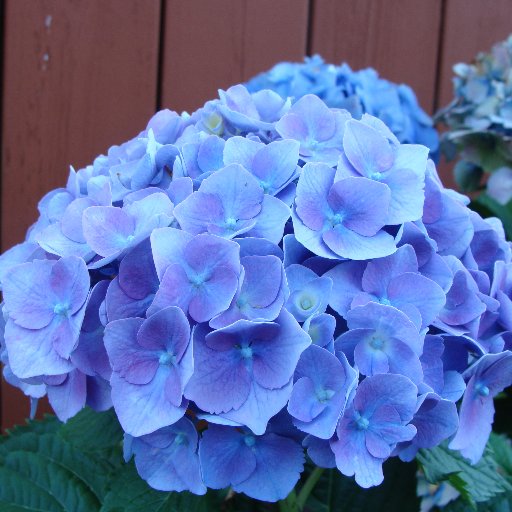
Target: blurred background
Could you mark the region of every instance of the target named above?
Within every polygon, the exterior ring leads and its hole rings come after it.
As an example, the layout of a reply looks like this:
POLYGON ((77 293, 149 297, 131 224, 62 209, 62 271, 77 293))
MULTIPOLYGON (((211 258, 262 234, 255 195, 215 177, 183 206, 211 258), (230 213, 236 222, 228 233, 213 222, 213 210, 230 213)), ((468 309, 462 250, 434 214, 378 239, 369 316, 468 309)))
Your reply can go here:
MULTIPOLYGON (((6 0, 0 1, 2 20, 1 190, 1 247, 2 251, 23 240, 26 229, 37 217, 37 202, 47 191, 65 184, 70 163, 77 169, 91 162, 96 155, 137 134, 156 110, 163 108, 192 111, 217 95, 217 90, 246 80, 283 60, 301 61, 305 55, 320 54, 328 62, 338 64, 345 61, 355 70, 372 65, 383 78, 412 86, 423 108, 431 114, 452 99, 452 66, 459 61, 469 62, 480 51, 485 51, 512 32, 512 0, 6 0)), ((29 412, 29 399, 2 381, 0 396, 0 422, 3 428, 22 422, 29 412)), ((447 186, 453 184, 449 167, 441 163, 441 172, 447 186)))

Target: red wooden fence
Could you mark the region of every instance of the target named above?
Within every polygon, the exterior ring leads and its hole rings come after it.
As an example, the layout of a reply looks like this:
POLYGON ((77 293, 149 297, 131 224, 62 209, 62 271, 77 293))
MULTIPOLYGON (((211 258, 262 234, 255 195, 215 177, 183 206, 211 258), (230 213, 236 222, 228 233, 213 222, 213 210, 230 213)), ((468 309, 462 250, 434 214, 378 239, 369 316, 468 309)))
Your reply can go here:
MULTIPOLYGON (((451 99, 451 66, 459 60, 469 61, 477 51, 486 49, 512 32, 512 0, 299 0, 3 0, 3 81, 1 130, 1 245, 3 250, 22 240, 27 227, 37 218, 36 204, 45 192, 64 183, 70 164, 80 168, 114 143, 118 143, 137 133, 156 109, 163 106, 178 110, 193 110, 216 95, 216 90, 244 80, 282 60, 301 60, 305 54, 319 53, 332 62, 347 61, 355 69, 373 65, 383 77, 413 86, 424 108, 430 112, 451 99)), ((4 428, 22 420, 28 413, 28 399, 2 381, 0 396, 0 423, 4 428)))

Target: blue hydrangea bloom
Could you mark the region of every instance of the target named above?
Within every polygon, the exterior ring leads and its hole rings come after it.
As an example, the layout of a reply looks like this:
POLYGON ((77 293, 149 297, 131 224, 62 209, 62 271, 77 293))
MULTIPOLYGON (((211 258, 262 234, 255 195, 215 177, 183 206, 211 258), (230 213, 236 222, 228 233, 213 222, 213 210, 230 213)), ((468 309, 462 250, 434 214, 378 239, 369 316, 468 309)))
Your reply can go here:
POLYGON ((286 271, 286 275, 290 291, 290 296, 286 304, 286 309, 293 314, 297 321, 303 322, 314 315, 318 315, 324 313, 327 307, 332 287, 332 280, 326 276, 318 277, 316 273, 303 265, 294 264, 287 267, 286 271))
POLYGON ((55 376, 48 376, 41 379, 46 385, 46 390, 49 402, 58 417, 61 421, 66 421, 75 415, 86 405, 97 411, 103 411, 112 407, 112 402, 109 383, 101 377, 89 376, 83 373, 80 370, 76 369, 66 374, 55 376))
MULTIPOLYGON (((376 259, 367 264, 358 282, 351 280, 347 283, 339 279, 335 279, 332 293, 331 306, 346 317, 348 309, 371 302, 394 306, 404 312, 419 329, 427 327, 438 315, 446 300, 445 294, 438 284, 418 272, 418 261, 413 247, 409 245, 403 245, 393 254, 387 257, 376 259)), ((352 266, 348 267, 346 263, 342 263, 339 270, 333 269, 325 275, 333 277, 338 277, 354 270, 352 266)), ((362 266, 356 270, 361 273, 362 266)))
POLYGON ((347 258, 356 260, 382 257, 394 253, 396 248, 394 237, 382 229, 385 225, 391 193, 387 185, 362 177, 350 177, 335 181, 335 170, 322 163, 304 165, 297 187, 296 205, 293 218, 296 239, 313 253, 326 258, 337 259, 347 258))
POLYGON ((255 255, 242 257, 240 261, 243 269, 241 283, 228 309, 210 321, 210 326, 217 329, 231 324, 240 319, 273 321, 278 316, 289 293, 284 270, 281 260, 275 256, 270 254, 261 256, 255 255))
POLYGON ((486 354, 464 373, 464 377, 468 380, 460 411, 460 426, 450 444, 450 448, 460 450, 463 455, 474 463, 478 461, 482 454, 491 429, 494 412, 493 397, 506 387, 512 384, 512 352, 508 351, 498 354, 486 354))
POLYGON ((330 439, 333 435, 339 419, 343 412, 350 393, 356 384, 357 374, 349 364, 343 354, 339 359, 329 351, 313 344, 302 353, 295 371, 295 381, 288 405, 288 411, 294 419, 294 425, 301 430, 321 439, 330 439))
POLYGON ((138 318, 128 318, 110 322, 105 329, 105 344, 113 370, 111 381, 113 402, 119 419, 125 431, 134 436, 147 434, 175 422, 184 415, 188 404, 183 397, 184 388, 192 375, 194 364, 190 339, 190 325, 181 309, 173 306, 161 310, 145 320, 138 318), (144 407, 137 406, 143 402, 144 407))
POLYGON ((285 406, 291 392, 291 380, 300 355, 311 342, 309 338, 290 314, 285 309, 274 322, 254 322, 246 320, 239 320, 229 326, 212 332, 208 328, 197 327, 194 332, 194 356, 196 369, 185 390, 185 396, 207 412, 220 414, 229 419, 245 425, 258 435, 264 433, 268 420, 285 406))
POLYGON ((323 162, 331 166, 336 164, 340 153, 345 122, 351 117, 347 112, 331 110, 315 95, 306 95, 294 104, 287 114, 282 117, 276 124, 276 131, 285 139, 293 139, 300 143, 299 153, 302 160, 309 162, 323 162))
POLYGON ((500 223, 468 211, 468 199, 443 187, 426 149, 417 142, 428 139, 428 119, 423 118, 409 90, 384 82, 373 72, 325 65, 315 57, 302 69, 284 63, 273 71, 271 80, 278 91, 250 91, 241 85, 230 88, 195 112, 179 115, 166 109, 156 114, 139 134, 78 170, 71 169, 65 186, 48 193, 39 203, 39 217, 27 233, 25 241, 0 256, 0 281, 4 300, 0 322, 0 355, 6 379, 30 397, 33 407, 45 393, 58 416, 65 421, 87 405, 98 411, 113 407, 125 434, 125 454, 134 454, 138 473, 155 489, 205 494, 207 488, 230 487, 260 500, 276 501, 285 497, 300 478, 306 451, 315 465, 337 468, 366 488, 382 481, 382 463, 392 455, 409 461, 418 451, 451 440, 451 446, 475 462, 481 455, 492 424, 493 397, 510 383, 512 339, 512 252, 500 223), (292 86, 294 99, 279 96, 292 86))
POLYGON ((115 259, 148 237, 153 230, 160 227, 168 226, 172 220, 173 205, 166 194, 159 192, 119 208, 108 206, 91 206, 83 211, 83 220, 84 238, 93 251, 101 258, 90 267, 96 268, 104 265, 115 259))
POLYGON ((323 314, 314 315, 310 317, 304 322, 303 327, 311 338, 312 343, 327 349, 332 352, 334 352, 334 334, 336 327, 336 318, 330 314, 322 313, 323 314))
POLYGON ((277 243, 282 238, 284 226, 290 215, 289 209, 283 202, 276 198, 265 194, 256 179, 246 170, 238 164, 231 164, 217 172, 203 181, 198 191, 192 194, 175 208, 174 213, 182 229, 192 234, 209 233, 229 239, 242 234, 264 238, 277 243))
POLYGON ((43 375, 58 375, 70 371, 73 367, 68 358, 77 345, 81 326, 85 312, 86 301, 89 294, 90 280, 84 261, 76 257, 69 257, 58 260, 35 260, 30 263, 24 263, 14 267, 3 281, 3 296, 9 316, 6 326, 5 340, 11 368, 18 377, 25 378, 43 375))
POLYGON ((303 445, 314 464, 323 468, 335 468, 336 466, 335 456, 330 446, 330 441, 321 439, 311 435, 308 435, 303 441, 303 445))
POLYGON ((251 432, 224 426, 211 425, 203 435, 200 444, 199 453, 204 481, 208 487, 219 489, 230 486, 237 492, 243 492, 252 497, 266 501, 274 502, 286 497, 293 488, 299 478, 304 466, 304 458, 303 451, 300 445, 291 439, 272 433, 268 433, 262 436, 255 436, 251 432), (219 450, 220 445, 223 449, 219 450))
POLYGON ((227 91, 219 90, 220 102, 215 106, 234 131, 242 131, 247 132, 272 129, 273 124, 290 108, 290 103, 288 99, 283 99, 277 94, 268 90, 258 91, 252 95, 242 84, 230 87, 227 91))
POLYGON ((387 219, 385 224, 394 225, 417 220, 421 217, 423 208, 423 191, 428 152, 424 146, 390 144, 389 140, 369 123, 364 116, 361 121, 351 120, 346 123, 343 139, 345 155, 340 156, 337 167, 337 174, 339 178, 359 175, 386 184, 391 192, 387 219))
POLYGON ((32 261, 35 259, 44 259, 45 255, 45 251, 41 249, 37 243, 29 241, 24 242, 16 245, 6 251, 0 255, 0 285, 2 284, 3 280, 9 273, 12 268, 18 264, 25 263, 32 261))
POLYGON ((108 321, 133 317, 143 317, 151 304, 159 287, 159 282, 152 256, 149 240, 146 239, 128 253, 120 263, 118 274, 109 284, 105 299, 105 308, 108 321))
POLYGON ((77 347, 71 354, 71 360, 78 370, 91 377, 100 377, 109 382, 111 375, 111 368, 103 340, 106 320, 101 313, 102 305, 104 303, 109 284, 108 280, 102 280, 93 287, 87 304, 77 347))
POLYGON ((201 495, 206 493, 206 488, 201 476, 198 453, 198 436, 195 426, 186 418, 182 418, 175 423, 152 433, 131 439, 131 451, 134 455, 137 471, 153 488, 163 491, 187 491, 201 495))
POLYGON ((35 414, 35 410, 39 399, 46 395, 46 385, 39 379, 34 379, 24 380, 17 377, 12 371, 10 367, 8 353, 5 344, 4 334, 5 332, 5 319, 3 314, 0 314, 0 326, 2 330, 0 337, 0 361, 2 364, 2 374, 4 378, 9 384, 18 388, 28 397, 30 398, 30 417, 33 418, 35 414))
POLYGON ((199 322, 207 321, 222 312, 227 310, 237 290, 240 270, 239 249, 237 244, 213 235, 203 234, 195 236, 174 228, 165 228, 152 232, 151 243, 157 273, 162 281, 148 313, 152 314, 162 308, 169 306, 179 306, 195 320, 199 322))
POLYGON ((104 176, 91 177, 87 184, 87 197, 78 197, 69 203, 59 219, 49 225, 37 235, 37 240, 40 246, 50 253, 60 256, 69 256, 73 255, 81 257, 87 261, 91 260, 95 254, 94 250, 87 244, 84 234, 82 220, 84 211, 91 206, 102 206, 106 207, 112 205, 112 193, 110 180, 104 176))
POLYGON ((354 71, 345 63, 338 65, 328 64, 318 55, 305 58, 303 63, 285 62, 278 63, 271 69, 252 78, 246 85, 250 93, 270 88, 284 98, 290 97, 295 101, 308 94, 316 95, 332 108, 346 109, 358 120, 364 112, 380 119, 392 130, 401 143, 422 144, 430 149, 432 158, 437 156, 439 147, 439 136, 434 128, 432 119, 422 110, 412 89, 404 84, 395 84, 380 77, 376 71, 370 68, 354 71))
POLYGON ((449 400, 443 399, 434 393, 428 393, 418 397, 418 402, 417 409, 411 422, 416 428, 417 432, 415 437, 410 441, 402 443, 398 446, 400 458, 405 461, 412 461, 419 449, 426 449, 436 446, 454 434, 458 427, 459 422, 455 403, 449 400))
POLYGON ((289 196, 293 202, 294 190, 293 180, 298 176, 300 169, 297 164, 299 159, 299 145, 297 141, 288 139, 271 142, 267 145, 257 141, 241 137, 233 137, 226 141, 223 158, 226 165, 239 164, 252 173, 265 193, 279 198, 288 204, 289 196))
POLYGON ((423 348, 422 338, 414 325, 405 314, 393 307, 371 302, 366 305, 357 307, 349 311, 346 316, 349 330, 340 336, 335 342, 335 349, 347 354, 349 360, 353 361, 361 373, 368 376, 384 373, 402 374, 408 377, 418 385, 423 379, 422 369, 419 357, 423 348))
POLYGON ((201 137, 201 132, 197 132, 197 140, 187 141, 180 146, 179 152, 173 167, 173 176, 180 177, 188 177, 199 183, 213 172, 223 167, 223 154, 225 141, 215 135, 209 135, 205 137, 201 137))
POLYGON ((416 435, 416 428, 410 423, 416 408, 417 387, 407 378, 401 375, 385 374, 365 378, 358 387, 353 401, 338 424, 337 431, 337 439, 331 441, 331 446, 336 458, 336 465, 341 472, 348 476, 355 475, 356 483, 366 488, 381 483, 383 479, 382 464, 390 455, 399 442, 409 441, 416 435))

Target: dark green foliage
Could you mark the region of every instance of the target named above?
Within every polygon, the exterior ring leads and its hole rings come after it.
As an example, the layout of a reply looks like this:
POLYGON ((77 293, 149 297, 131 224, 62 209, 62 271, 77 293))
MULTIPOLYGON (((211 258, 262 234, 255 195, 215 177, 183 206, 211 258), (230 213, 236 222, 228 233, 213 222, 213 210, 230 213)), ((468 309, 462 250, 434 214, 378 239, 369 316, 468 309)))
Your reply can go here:
POLYGON ((156 491, 149 487, 138 475, 132 461, 123 467, 113 480, 110 491, 107 495, 100 512, 138 512, 142 511, 161 512, 205 512, 219 510, 220 503, 216 502, 214 493, 203 496, 196 496, 188 492, 176 493, 169 493, 156 491))
POLYGON ((478 190, 481 184, 484 173, 482 168, 470 162, 463 160, 459 160, 454 167, 454 175, 457 185, 462 192, 472 192, 478 190))
POLYGON ((380 510, 388 512, 419 511, 419 500, 416 496, 416 463, 404 463, 395 458, 389 460, 384 466, 384 481, 380 486, 368 489, 363 489, 358 486, 353 479, 344 476, 336 470, 326 470, 315 488, 306 504, 305 511, 318 512, 372 512, 380 510))
MULTIPOLYGON (((418 456, 418 460, 428 481, 435 484, 447 481, 461 494, 461 498, 450 507, 461 507, 464 504, 474 510, 484 510, 493 503, 498 503, 512 496, 512 487, 510 479, 503 465, 510 466, 512 460, 511 453, 506 451, 506 440, 493 434, 481 460, 475 465, 471 465, 471 463, 457 452, 450 450, 444 445, 428 450, 422 450, 418 456), (501 450, 500 456, 496 455, 495 450, 501 450)), ((459 508, 453 510, 464 510, 459 508)))
MULTIPOLYGON (((0 437, 0 512, 7 512, 270 512, 275 511, 320 512, 371 512, 381 510, 388 512, 415 512, 419 510, 419 499, 416 495, 416 463, 405 464, 394 458, 384 464, 385 481, 381 486, 370 489, 361 489, 352 478, 345 477, 336 470, 324 470, 303 508, 294 500, 273 504, 256 501, 228 490, 210 491, 204 496, 196 496, 186 492, 180 493, 159 492, 151 488, 137 475, 133 461, 125 465, 122 458, 122 431, 113 412, 96 413, 86 409, 64 425, 49 415, 42 421, 33 421, 11 430, 7 436, 0 437)), ((512 447, 505 436, 492 435, 482 461, 474 467, 456 453, 442 446, 421 453, 419 459, 427 479, 433 483, 447 481, 461 492, 462 496, 446 506, 446 512, 464 512, 471 509, 480 512, 512 512, 512 447)), ((298 486, 297 495, 313 471, 314 466, 308 466, 298 486)))

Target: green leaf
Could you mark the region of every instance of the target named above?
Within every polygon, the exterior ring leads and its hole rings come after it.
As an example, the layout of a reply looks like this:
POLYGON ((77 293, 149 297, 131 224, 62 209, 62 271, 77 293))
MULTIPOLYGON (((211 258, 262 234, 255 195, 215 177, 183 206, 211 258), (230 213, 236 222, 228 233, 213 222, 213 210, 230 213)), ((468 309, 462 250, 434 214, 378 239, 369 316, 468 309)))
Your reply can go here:
POLYGON ((337 469, 326 470, 320 479, 306 504, 305 510, 313 512, 373 512, 377 510, 384 510, 388 512, 417 512, 419 508, 419 499, 416 495, 416 463, 404 463, 394 457, 384 464, 384 481, 380 486, 368 489, 363 489, 356 484, 353 478, 344 477, 337 469))
POLYGON ((442 512, 468 512, 468 510, 475 510, 478 512, 512 512, 512 494, 506 494, 489 501, 477 504, 476 508, 472 507, 462 498, 449 502, 446 506, 442 508, 442 512))
POLYGON ((98 451, 108 448, 121 445, 123 437, 123 432, 113 409, 99 413, 94 411, 87 406, 60 428, 59 434, 67 441, 74 446, 86 451, 98 451))
POLYGON ((56 433, 42 434, 26 431, 25 434, 6 439, 4 443, 0 444, 0 462, 4 463, 5 459, 13 453, 24 452, 36 453, 49 462, 57 463, 73 475, 79 477, 98 499, 102 500, 108 489, 108 477, 122 464, 121 449, 118 450, 117 459, 117 466, 111 463, 108 450, 100 456, 85 453, 78 450, 65 441, 56 433))
POLYGON ((471 192, 479 189, 483 176, 484 172, 482 168, 470 162, 463 160, 459 160, 456 164, 453 171, 456 183, 459 188, 463 192, 471 192))
POLYGON ((62 424, 54 415, 45 414, 43 420, 31 420, 27 419, 25 425, 17 425, 10 429, 7 429, 7 435, 0 435, 0 449, 3 444, 16 437, 24 434, 28 432, 35 433, 45 433, 56 432, 61 428, 62 424))
MULTIPOLYGON (((60 511, 98 511, 108 490, 112 476, 122 464, 122 451, 120 446, 104 448, 101 452, 86 452, 67 442, 61 434, 62 424, 52 416, 42 421, 31 421, 26 425, 13 428, 7 436, 0 436, 0 502, 7 503, 12 510, 21 507, 27 510, 60 511)), ((97 414, 98 423, 102 423, 102 414, 97 414)), ((77 445, 87 442, 83 440, 77 440, 77 445)), ((97 436, 98 432, 91 428, 92 433, 97 436)), ((90 438, 87 443, 93 444, 90 438)))
POLYGON ((28 478, 13 471, 9 468, 0 466, 0 498, 1 502, 6 503, 11 507, 15 506, 22 507, 30 511, 53 512, 61 512, 66 511, 52 495, 48 491, 37 486, 28 478))
POLYGON ((502 166, 510 165, 511 158, 510 151, 507 145, 500 137, 488 132, 457 132, 459 133, 450 132, 448 136, 455 144, 461 158, 472 162, 481 167, 487 172, 491 172, 502 166))
POLYGON ((39 509, 25 506, 13 505, 6 502, 7 501, 0 500, 0 510, 3 512, 48 512, 45 510, 39 509))
POLYGON ((138 476, 134 464, 130 462, 124 466, 115 479, 102 507, 100 512, 138 512, 142 511, 161 512, 211 512, 221 509, 214 493, 209 493, 205 496, 198 496, 185 492, 162 492, 154 490, 138 476))
POLYGON ((18 451, 9 453, 4 462, 5 469, 9 470, 30 480, 33 489, 40 489, 49 494, 61 505, 61 509, 69 512, 79 510, 94 511, 100 509, 100 502, 98 498, 81 478, 57 462, 52 461, 35 453, 18 451))
POLYGON ((486 449, 482 458, 477 464, 473 465, 459 453, 448 449, 445 444, 428 450, 421 450, 417 457, 429 482, 436 484, 446 480, 460 492, 467 502, 474 506, 475 503, 484 502, 512 489, 510 484, 497 470, 497 465, 490 449, 486 449))
POLYGON ((507 475, 512 478, 512 445, 510 440, 506 436, 493 433, 491 434, 488 445, 493 453, 494 459, 499 467, 507 475))

